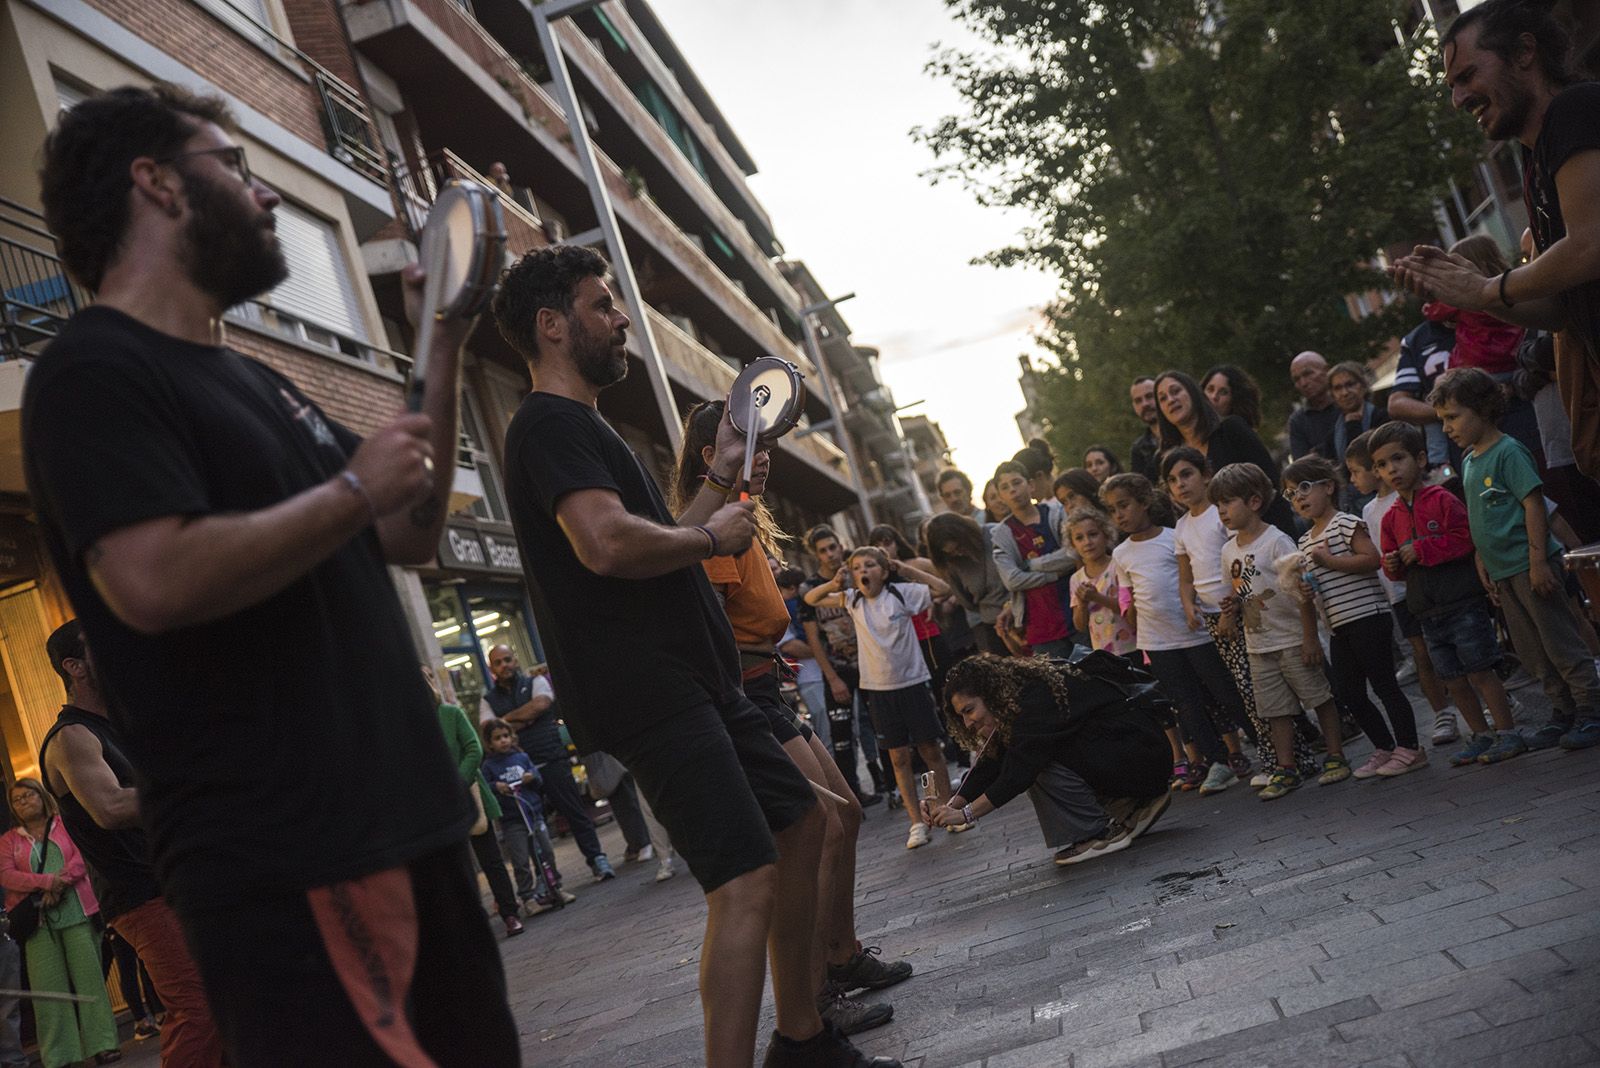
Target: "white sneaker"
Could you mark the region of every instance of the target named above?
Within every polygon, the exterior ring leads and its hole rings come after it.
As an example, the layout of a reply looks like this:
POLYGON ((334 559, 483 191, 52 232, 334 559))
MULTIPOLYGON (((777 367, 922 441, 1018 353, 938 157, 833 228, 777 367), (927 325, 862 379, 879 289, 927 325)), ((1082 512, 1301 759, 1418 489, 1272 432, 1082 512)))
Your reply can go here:
POLYGON ((1263 770, 1256 773, 1249 781, 1249 786, 1253 789, 1262 789, 1271 783, 1272 775, 1270 770, 1263 770))
POLYGON ((655 882, 663 882, 674 877, 675 873, 673 862, 669 857, 661 861, 655 876, 655 882))
POLYGON ((654 851, 653 844, 647 844, 639 850, 634 860, 641 863, 654 859, 654 851))
POLYGON ((1434 745, 1446 744, 1458 740, 1460 736, 1460 731, 1456 709, 1451 705, 1436 713, 1431 740, 1434 745))
POLYGON ((1417 668, 1414 660, 1408 659, 1398 668, 1396 675, 1396 681, 1403 685, 1416 679, 1417 675, 1417 668))
POLYGON ((906 844, 906 849, 915 849, 928 844, 931 840, 931 834, 927 824, 918 822, 912 826, 906 844))

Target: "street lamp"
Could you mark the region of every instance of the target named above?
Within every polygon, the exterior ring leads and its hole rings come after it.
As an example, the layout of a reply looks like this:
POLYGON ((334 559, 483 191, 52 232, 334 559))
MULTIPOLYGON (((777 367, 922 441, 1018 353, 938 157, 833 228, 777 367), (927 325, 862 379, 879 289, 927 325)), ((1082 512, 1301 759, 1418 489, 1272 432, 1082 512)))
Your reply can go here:
POLYGON ((532 15, 561 106, 567 117, 570 135, 610 258, 614 275, 626 306, 636 310, 635 335, 672 451, 676 452, 682 444, 681 420, 672 396, 671 385, 655 339, 647 309, 622 237, 614 210, 577 97, 563 50, 553 31, 552 22, 599 6, 602 0, 548 0, 532 7, 532 15))

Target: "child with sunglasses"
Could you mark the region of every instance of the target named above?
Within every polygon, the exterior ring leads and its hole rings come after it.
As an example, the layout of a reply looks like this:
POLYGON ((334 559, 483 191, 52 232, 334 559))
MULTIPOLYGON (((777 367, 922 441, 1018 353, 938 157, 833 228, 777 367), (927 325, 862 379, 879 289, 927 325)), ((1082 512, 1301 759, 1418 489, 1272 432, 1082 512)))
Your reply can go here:
POLYGON ((1317 455, 1290 464, 1284 471, 1284 489, 1298 513, 1312 524, 1297 544, 1307 561, 1305 577, 1329 626, 1333 689, 1339 704, 1352 715, 1375 746, 1372 756, 1352 774, 1359 779, 1396 776, 1426 766, 1428 757, 1420 745, 1413 709, 1397 681, 1388 597, 1376 574, 1381 566, 1381 555, 1362 518, 1337 509, 1338 479, 1332 463, 1317 455), (1367 696, 1368 683, 1384 705, 1388 724, 1367 696))

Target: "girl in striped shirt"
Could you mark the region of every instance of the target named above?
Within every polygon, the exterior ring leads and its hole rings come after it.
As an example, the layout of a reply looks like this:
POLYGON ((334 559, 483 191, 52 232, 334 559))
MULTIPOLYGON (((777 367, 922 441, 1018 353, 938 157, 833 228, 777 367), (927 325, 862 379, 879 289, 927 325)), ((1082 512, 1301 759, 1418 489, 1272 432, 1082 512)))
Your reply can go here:
POLYGON ((1394 775, 1426 766, 1427 758, 1419 743, 1414 712, 1396 678, 1391 616, 1387 609, 1387 597, 1376 575, 1381 563, 1379 550, 1361 518, 1336 509, 1338 483, 1334 466, 1319 455, 1291 463, 1283 472, 1285 492, 1298 512, 1312 524, 1297 545, 1308 561, 1304 575, 1329 630, 1333 687, 1339 705, 1350 712, 1375 746, 1374 755, 1353 774, 1357 778, 1394 775), (1367 697, 1368 683, 1384 705, 1388 723, 1367 697))

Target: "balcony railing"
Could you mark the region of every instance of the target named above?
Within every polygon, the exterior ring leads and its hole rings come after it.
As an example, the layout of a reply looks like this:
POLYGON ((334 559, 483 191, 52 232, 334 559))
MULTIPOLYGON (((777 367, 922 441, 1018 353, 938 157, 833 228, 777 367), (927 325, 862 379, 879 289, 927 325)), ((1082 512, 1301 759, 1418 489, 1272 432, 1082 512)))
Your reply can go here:
POLYGON ((69 279, 57 254, 53 236, 45 229, 39 213, 8 199, 0 197, 0 360, 10 360, 34 355, 56 335, 69 316, 92 300, 89 294, 69 279))
POLYGON ((551 240, 533 207, 534 201, 531 191, 523 187, 502 185, 491 180, 468 165, 447 148, 426 156, 415 168, 404 161, 395 161, 392 178, 405 210, 405 220, 413 238, 417 238, 431 206, 445 182, 451 179, 467 179, 497 191, 501 202, 507 233, 507 252, 513 256, 519 256, 532 249, 550 244, 551 240))

